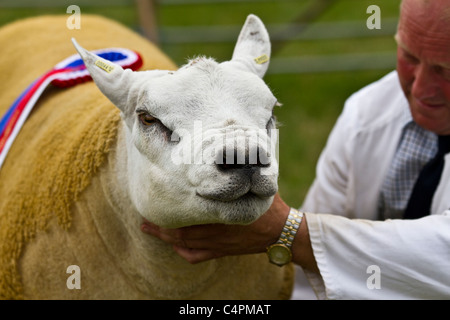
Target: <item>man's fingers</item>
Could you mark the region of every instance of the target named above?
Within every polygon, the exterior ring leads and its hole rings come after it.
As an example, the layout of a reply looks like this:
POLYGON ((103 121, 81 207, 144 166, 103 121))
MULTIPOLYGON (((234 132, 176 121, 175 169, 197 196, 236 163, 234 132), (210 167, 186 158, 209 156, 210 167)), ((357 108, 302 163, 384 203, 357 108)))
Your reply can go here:
POLYGON ((217 231, 213 231, 218 226, 211 225, 207 225, 187 227, 176 229, 168 229, 162 228, 154 224, 145 221, 141 226, 141 230, 145 233, 152 235, 166 242, 179 247, 194 249, 216 249, 222 247, 221 242, 211 241, 212 235, 217 235, 217 231))
POLYGON ((146 233, 156 237, 168 243, 179 246, 183 247, 187 247, 187 243, 186 242, 180 234, 179 229, 164 229, 159 227, 159 226, 146 222, 141 225, 141 230, 146 233))
POLYGON ((141 225, 141 230, 145 233, 152 235, 164 241, 173 245, 173 249, 183 258, 190 263, 194 264, 220 257, 225 256, 212 248, 211 250, 205 250, 205 244, 209 244, 203 240, 186 240, 182 238, 183 234, 179 229, 164 229, 148 222, 146 222, 141 225))
MULTIPOLYGON (((141 230, 146 233, 156 236, 162 236, 166 239, 173 240, 169 243, 173 243, 180 239, 184 239, 186 241, 193 241, 197 240, 211 242, 220 242, 224 244, 233 243, 235 238, 230 233, 230 226, 221 224, 213 224, 197 225, 172 229, 162 228, 145 220, 141 226, 141 230)), ((240 226, 233 226, 233 233, 235 234, 240 226)))
POLYGON ((194 264, 221 257, 225 255, 218 252, 214 250, 202 250, 189 248, 181 247, 174 245, 173 247, 174 249, 177 253, 179 255, 187 261, 192 264, 194 264))

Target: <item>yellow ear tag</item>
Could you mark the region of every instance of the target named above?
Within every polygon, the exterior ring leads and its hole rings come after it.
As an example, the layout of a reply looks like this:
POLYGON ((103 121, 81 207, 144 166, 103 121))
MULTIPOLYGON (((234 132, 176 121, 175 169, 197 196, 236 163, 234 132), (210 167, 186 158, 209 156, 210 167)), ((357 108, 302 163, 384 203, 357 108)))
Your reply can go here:
POLYGON ((265 54, 262 55, 254 59, 257 64, 261 64, 265 63, 269 61, 269 57, 265 54))
POLYGON ((108 73, 112 72, 114 70, 114 66, 112 66, 100 60, 97 60, 95 63, 96 66, 102 69, 108 73))

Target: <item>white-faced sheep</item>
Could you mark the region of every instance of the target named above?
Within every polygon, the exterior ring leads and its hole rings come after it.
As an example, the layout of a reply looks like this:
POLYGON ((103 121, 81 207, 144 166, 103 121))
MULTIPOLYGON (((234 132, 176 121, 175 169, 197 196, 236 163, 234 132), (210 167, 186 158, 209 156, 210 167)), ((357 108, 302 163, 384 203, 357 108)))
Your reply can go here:
POLYGON ((2 57, 0 61, 0 115, 4 112, 18 94, 35 78, 74 52, 70 37, 89 49, 124 47, 141 52, 145 71, 133 72, 104 60, 114 70, 106 72, 94 64, 100 58, 77 46, 94 81, 68 89, 49 88, 41 98, 14 143, 0 171, 0 297, 6 299, 269 299, 288 298, 292 287, 292 266, 280 268, 269 263, 265 254, 227 257, 191 265, 178 256, 169 245, 139 231, 143 218, 165 227, 174 227, 210 223, 245 224, 254 221, 268 209, 277 190, 278 167, 273 145, 260 142, 269 139, 270 129, 274 129, 273 108, 277 101, 261 78, 267 69, 270 46, 268 35, 261 21, 256 16, 249 16, 243 28, 230 61, 219 64, 210 58, 198 58, 177 70, 172 62, 146 40, 116 23, 100 17, 82 15, 82 30, 69 30, 65 27, 66 17, 39 17, 13 23, 0 30, 2 57), (72 289, 67 284, 72 264, 77 267, 81 289, 72 289), (234 150, 233 160, 243 157, 244 163, 229 163, 226 150, 234 150), (233 139, 224 138, 233 131, 233 139))

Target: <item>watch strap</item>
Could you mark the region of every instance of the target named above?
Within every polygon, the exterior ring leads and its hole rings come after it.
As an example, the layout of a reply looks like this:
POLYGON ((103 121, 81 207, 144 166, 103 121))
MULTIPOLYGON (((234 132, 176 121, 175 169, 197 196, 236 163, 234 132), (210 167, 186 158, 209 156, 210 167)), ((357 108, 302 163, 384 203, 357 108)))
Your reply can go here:
POLYGON ((303 213, 298 210, 294 208, 290 208, 290 210, 289 214, 277 243, 286 245, 289 249, 291 249, 293 241, 300 226, 300 224, 303 218, 303 213))
POLYGON ((280 236, 278 240, 273 244, 267 248, 267 252, 270 262, 280 267, 288 263, 292 260, 292 254, 291 250, 292 244, 299 228, 304 214, 296 209, 290 207, 290 211, 283 228, 280 236))

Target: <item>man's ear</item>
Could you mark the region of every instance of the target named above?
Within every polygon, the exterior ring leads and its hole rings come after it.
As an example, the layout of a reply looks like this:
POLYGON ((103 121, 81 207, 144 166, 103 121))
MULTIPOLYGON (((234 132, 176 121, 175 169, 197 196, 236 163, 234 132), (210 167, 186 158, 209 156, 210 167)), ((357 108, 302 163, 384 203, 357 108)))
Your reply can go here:
POLYGON ((231 62, 241 69, 252 72, 262 78, 266 72, 268 68, 271 51, 271 47, 269 35, 262 21, 256 16, 251 14, 247 18, 245 23, 241 31, 234 50, 231 62))
POLYGON ((129 96, 130 87, 133 83, 132 79, 133 75, 133 71, 129 69, 124 70, 121 66, 110 61, 104 59, 88 51, 82 47, 72 38, 73 44, 83 60, 87 69, 97 86, 104 95, 125 114, 127 103, 129 96))

